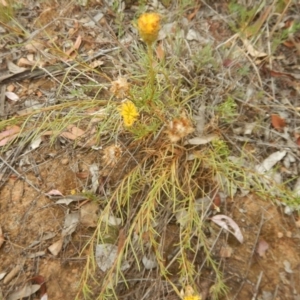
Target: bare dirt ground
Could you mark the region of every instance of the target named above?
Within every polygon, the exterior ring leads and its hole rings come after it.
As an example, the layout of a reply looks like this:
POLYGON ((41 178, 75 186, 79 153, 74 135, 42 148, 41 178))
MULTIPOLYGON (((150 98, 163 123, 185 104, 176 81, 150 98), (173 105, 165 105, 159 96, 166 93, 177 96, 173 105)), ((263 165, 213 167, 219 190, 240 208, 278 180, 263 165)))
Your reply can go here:
MULTIPOLYGON (((100 171, 98 179, 106 185, 108 176, 113 185, 113 178, 117 177, 123 167, 103 168, 102 150, 80 147, 71 139, 60 138, 51 145, 49 136, 45 135, 40 146, 31 150, 28 143, 25 147, 16 145, 2 154, 1 165, 0 214, 0 227, 4 241, 0 249, 0 299, 20 299, 11 297, 13 291, 29 282, 37 282, 37 276, 42 276, 46 283, 48 299, 63 300, 84 299, 79 292, 82 273, 87 257, 85 246, 94 230, 95 212, 89 212, 89 222, 80 222, 67 242, 65 241, 57 255, 49 250, 50 246, 60 241, 65 227, 66 217, 71 211, 76 212, 92 201, 87 195, 69 205, 56 203, 57 197, 45 194, 56 189, 64 195, 79 195, 91 185, 92 179, 91 165, 97 165, 100 171)), ((232 235, 223 233, 213 247, 213 257, 221 264, 226 285, 230 288, 224 299, 258 299, 262 300, 281 299, 300 300, 300 226, 297 212, 286 214, 282 205, 277 205, 253 191, 245 196, 238 192, 233 198, 227 197, 219 209, 237 222, 244 235, 244 243, 240 244, 232 235)), ((125 1, 120 11, 123 17, 121 21, 116 12, 104 1, 92 1, 86 8, 75 2, 24 1, 23 6, 16 11, 16 17, 32 34, 37 27, 47 26, 48 39, 54 38, 62 45, 65 35, 74 41, 78 30, 84 41, 84 52, 95 51, 100 47, 107 49, 120 46, 116 38, 122 20, 127 39, 135 34, 130 31, 130 21, 139 8, 138 4, 125 1), (99 22, 100 27, 91 26, 88 15, 96 15, 100 12, 104 13, 99 22), (114 36, 105 26, 105 22, 110 23, 114 36), (58 15, 61 19, 53 25, 49 25, 58 15)), ((56 81, 65 82, 63 74, 40 78, 30 77, 29 73, 1 77, 0 84, 6 88, 14 85, 14 90, 23 101, 19 102, 8 101, 0 108, 3 119, 28 113, 27 99, 38 105, 51 100, 60 86, 56 81)), ((215 47, 234 35, 228 25, 228 3, 224 1, 210 1, 210 9, 200 1, 195 1, 195 5, 181 12, 190 23, 189 27, 201 33, 205 32, 205 38, 213 40, 215 47), (222 18, 215 17, 216 11, 222 18)), ((272 93, 270 86, 276 84, 276 94, 284 93, 282 98, 287 97, 299 109, 299 83, 289 72, 294 63, 293 72, 299 71, 299 47, 282 47, 279 51, 281 58, 274 63, 279 71, 271 73, 267 68, 258 66, 265 91, 272 93)), ((10 46, 23 42, 16 39, 0 43, 1 69, 3 73, 8 70, 7 63, 25 57, 30 60, 30 49, 22 46, 10 46)), ((257 110, 254 104, 247 107, 238 124, 249 123, 255 115, 270 113, 265 102, 257 110)), ((112 77, 119 73, 118 58, 112 53, 102 58, 103 70, 112 77)), ((202 300, 211 298, 212 277, 209 268, 204 271, 206 279, 196 283, 202 292, 202 300)), ((274 145, 278 140, 270 138, 262 144, 248 144, 249 150, 261 157, 267 157, 270 153, 267 143, 274 145)), ((169 226, 165 245, 167 253, 176 243, 171 236, 177 227, 169 226)), ((217 78, 206 76, 204 81, 210 93, 219 86, 217 78)), ((130 291, 119 299, 156 299, 136 292, 130 291)), ((295 1, 283 19, 288 20, 300 11, 300 4, 295 1)), ((232 73, 241 68, 240 63, 223 58, 223 67, 233 64, 232 73)), ((172 292, 163 294, 159 299, 180 299, 172 292)), ((299 137, 295 128, 292 144, 297 147, 299 137)), ((80 97, 79 86, 74 84, 73 97, 80 97)), ((51 66, 54 59, 53 51, 44 66, 51 66)), ((289 124, 297 128, 297 116, 293 115, 289 124)), ((0 23, 7 35, 12 26, 0 23)), ((41 295, 36 293, 25 299, 41 299, 41 295)), ((83 91, 85 96, 95 92, 92 87, 83 91)), ((261 143, 261 132, 252 137, 261 143)), ((125 40, 120 41, 126 49, 131 44, 125 40)), ((282 174, 289 174, 287 167, 281 166, 282 174)), ((100 93, 103 98, 110 93, 104 89, 100 93)), ((182 72, 188 72, 188 66, 183 64, 182 72)), ((236 78, 225 87, 237 84, 236 78)), ((103 77, 95 76, 95 80, 104 81, 103 77)), ((98 286, 92 283, 96 295, 98 286)), ((44 43, 41 52, 48 48, 44 43)), ((100 199, 102 194, 98 188, 97 192, 100 199)), ((96 278, 102 275, 96 271, 96 278)), ((286 119, 290 116, 287 108, 286 119)), ((153 3, 148 6, 154 10, 153 3)), ((201 266, 201 257, 197 263, 201 266)), ((63 91, 65 97, 68 90, 63 91)), ((296 149, 295 156, 299 154, 296 149)))

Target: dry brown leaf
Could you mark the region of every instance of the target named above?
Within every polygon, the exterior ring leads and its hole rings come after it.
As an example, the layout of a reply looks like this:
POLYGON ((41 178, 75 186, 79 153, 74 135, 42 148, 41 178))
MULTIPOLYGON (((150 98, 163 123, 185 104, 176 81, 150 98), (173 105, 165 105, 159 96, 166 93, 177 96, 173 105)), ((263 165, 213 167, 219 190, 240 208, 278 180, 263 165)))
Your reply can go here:
POLYGON ((276 130, 281 131, 286 125, 285 119, 281 118, 280 116, 276 114, 272 114, 271 117, 271 121, 272 125, 276 130))
POLYGON ((76 53, 79 48, 81 44, 82 40, 81 36, 79 35, 76 40, 73 46, 67 51, 66 50, 66 55, 67 53, 68 57, 72 58, 76 57, 76 53))
POLYGON ((25 45, 25 49, 30 53, 35 53, 39 51, 37 50, 43 50, 45 47, 43 43, 36 41, 32 40, 32 41, 25 45))
POLYGON ((7 126, 7 130, 4 130, 6 131, 0 133, 0 140, 4 138, 12 135, 19 132, 20 131, 20 127, 15 125, 14 126, 8 127, 7 126))
POLYGON ((59 196, 63 197, 63 194, 58 190, 55 189, 51 190, 47 193, 44 195, 49 196, 51 197, 52 196, 59 196))
POLYGON ((18 62, 18 66, 23 67, 32 66, 37 62, 31 61, 30 61, 26 58, 20 58, 18 62))
POLYGON ((103 65, 104 63, 104 61, 100 60, 96 60, 92 62, 89 66, 93 69, 97 68, 98 67, 103 65))
POLYGON ((51 245, 48 248, 49 251, 52 255, 57 256, 61 250, 63 245, 63 240, 61 237, 61 239, 55 242, 51 245))
POLYGON ((234 235, 240 243, 243 243, 244 238, 243 237, 242 233, 237 223, 231 218, 225 215, 220 214, 212 217, 211 220, 218 225, 223 228, 223 229, 228 231, 234 235))
POLYGON ((40 289, 39 289, 38 293, 37 293, 41 300, 48 299, 44 297, 43 297, 47 292, 46 281, 44 277, 40 275, 38 275, 36 276, 32 278, 31 277, 31 282, 34 284, 38 284, 40 285, 40 289))
POLYGON ((14 277, 18 275, 23 266, 23 264, 18 264, 20 265, 15 266, 6 276, 3 281, 4 284, 6 284, 10 282, 14 277))
POLYGON ((5 91, 5 95, 9 100, 17 102, 15 101, 18 101, 20 99, 18 95, 16 93, 7 91, 6 93, 5 91))
POLYGON ((81 129, 75 126, 70 126, 68 129, 69 131, 62 132, 60 135, 61 136, 71 140, 74 140, 82 136, 85 132, 81 129))
POLYGON ((80 212, 80 223, 85 226, 93 228, 97 226, 98 219, 98 215, 99 205, 95 202, 89 202, 81 207, 80 212))
POLYGON ((4 146, 5 145, 11 141, 18 136, 18 134, 20 131, 20 127, 15 125, 10 127, 9 128, 8 126, 6 131, 0 133, 0 146, 4 146))
POLYGON ((23 72, 27 70, 26 68, 20 67, 14 64, 13 62, 9 61, 8 60, 7 64, 9 71, 14 74, 18 74, 23 72))
POLYGON ((39 290, 41 286, 38 284, 31 284, 27 283, 15 291, 12 292, 8 295, 7 300, 14 300, 23 299, 28 297, 35 293, 39 290))
POLYGON ((267 56, 267 53, 256 50, 252 44, 251 44, 249 40, 246 39, 242 39, 242 40, 247 51, 252 57, 257 58, 263 57, 267 56))

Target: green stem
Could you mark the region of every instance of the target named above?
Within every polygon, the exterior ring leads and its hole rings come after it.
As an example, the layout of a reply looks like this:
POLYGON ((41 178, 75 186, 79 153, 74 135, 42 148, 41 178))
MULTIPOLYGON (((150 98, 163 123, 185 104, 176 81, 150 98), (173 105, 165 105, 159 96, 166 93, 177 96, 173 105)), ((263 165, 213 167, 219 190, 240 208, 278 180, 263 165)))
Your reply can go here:
POLYGON ((155 85, 154 87, 155 79, 155 73, 153 65, 154 60, 152 48, 151 45, 153 44, 147 44, 147 48, 149 60, 149 76, 151 91, 151 98, 153 97, 154 93, 155 85))

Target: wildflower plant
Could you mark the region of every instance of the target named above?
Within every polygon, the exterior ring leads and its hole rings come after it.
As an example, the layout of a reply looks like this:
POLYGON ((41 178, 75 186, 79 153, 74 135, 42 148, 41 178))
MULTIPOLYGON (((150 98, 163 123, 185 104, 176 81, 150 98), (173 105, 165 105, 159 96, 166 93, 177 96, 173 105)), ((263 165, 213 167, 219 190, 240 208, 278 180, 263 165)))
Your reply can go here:
POLYGON ((146 44, 147 46, 147 50, 149 61, 149 81, 153 92, 154 94, 155 74, 153 63, 154 63, 153 56, 153 51, 152 47, 153 45, 156 41, 158 37, 159 31, 161 27, 160 22, 160 18, 159 14, 155 13, 144 13, 139 17, 138 22, 138 30, 140 35, 142 39, 146 44))

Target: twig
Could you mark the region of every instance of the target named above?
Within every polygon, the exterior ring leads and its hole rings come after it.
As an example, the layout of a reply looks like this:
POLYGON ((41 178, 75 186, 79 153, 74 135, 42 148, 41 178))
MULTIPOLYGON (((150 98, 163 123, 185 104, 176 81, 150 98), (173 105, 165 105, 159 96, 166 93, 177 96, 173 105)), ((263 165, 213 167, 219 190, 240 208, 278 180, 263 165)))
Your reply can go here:
POLYGON ((22 175, 14 168, 8 163, 0 156, 0 160, 12 171, 17 175, 18 175, 18 177, 22 179, 30 186, 37 191, 37 192, 42 193, 40 189, 39 189, 30 182, 32 181, 29 181, 26 177, 22 175))
POLYGON ((261 271, 258 278, 257 283, 255 287, 255 290, 253 295, 252 300, 255 300, 257 296, 259 287, 260 285, 263 273, 263 271, 261 271))
POLYGON ((5 95, 6 85, 2 85, 1 87, 0 94, 0 117, 4 117, 5 115, 5 95))

